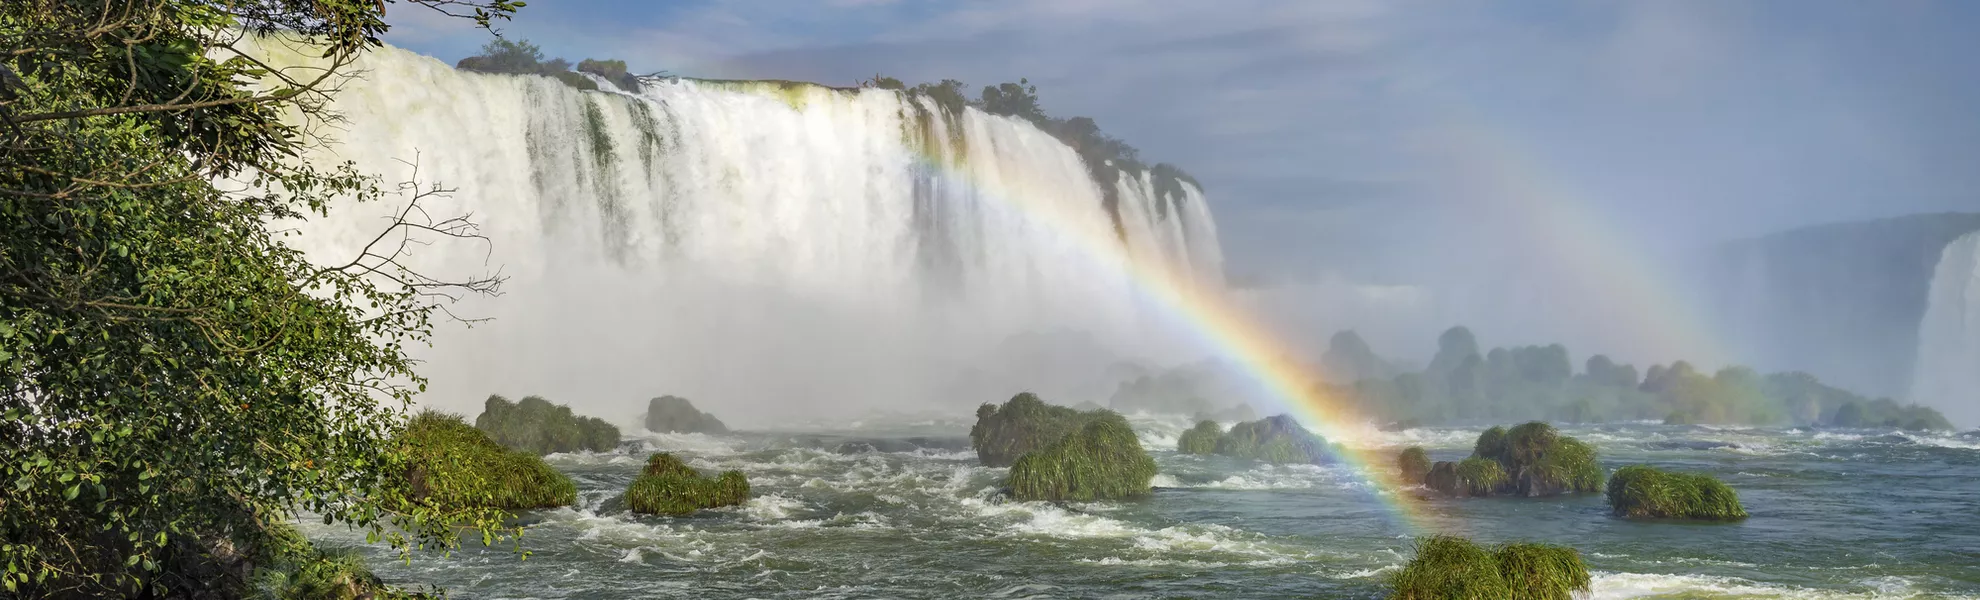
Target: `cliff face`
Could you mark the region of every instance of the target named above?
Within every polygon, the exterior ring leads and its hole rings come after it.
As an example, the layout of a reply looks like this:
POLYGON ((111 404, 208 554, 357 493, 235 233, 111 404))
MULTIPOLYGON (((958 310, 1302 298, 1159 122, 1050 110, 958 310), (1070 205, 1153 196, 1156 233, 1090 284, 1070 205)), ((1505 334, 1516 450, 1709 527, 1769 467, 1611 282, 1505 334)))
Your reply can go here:
POLYGON ((1799 370, 1811 372, 1831 384, 1875 396, 1906 397, 1914 374, 1923 320, 1935 271, 1948 244, 1966 234, 1980 230, 1980 214, 1944 213, 1818 226, 1729 243, 1712 250, 1702 270, 1707 304, 1722 335, 1734 344, 1738 355, 1763 370, 1799 370))

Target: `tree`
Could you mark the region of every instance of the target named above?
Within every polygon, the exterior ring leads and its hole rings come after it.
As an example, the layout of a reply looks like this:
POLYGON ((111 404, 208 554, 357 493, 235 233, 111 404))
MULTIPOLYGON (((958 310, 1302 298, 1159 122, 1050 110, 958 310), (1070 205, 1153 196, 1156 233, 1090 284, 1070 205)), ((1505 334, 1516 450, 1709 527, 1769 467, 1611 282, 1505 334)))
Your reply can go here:
POLYGON ((1464 326, 1455 326, 1442 333, 1437 341, 1439 349, 1428 368, 1429 372, 1436 375, 1446 375, 1470 358, 1479 356, 1479 348, 1475 336, 1464 326))
MULTIPOLYGON (((466 522, 491 541, 503 515, 492 511, 442 512, 408 499, 404 454, 390 442, 422 383, 404 349, 427 338, 435 312, 462 294, 495 292, 500 279, 445 280, 406 269, 402 262, 406 247, 439 238, 479 238, 471 221, 427 218, 419 201, 449 190, 413 183, 383 190, 347 165, 322 169, 301 164, 308 128, 336 118, 325 107, 345 69, 384 33, 383 4, 365 0, 273 0, 245 4, 202 0, 139 0, 111 3, 25 0, 0 4, 0 147, 0 457, 0 479, 8 488, 0 503, 0 580, 10 596, 99 597, 202 594, 241 581, 197 567, 240 558, 225 551, 307 543, 269 530, 301 510, 362 528, 405 549, 458 544, 452 524, 466 522), (324 215, 333 198, 404 205, 372 243, 346 262, 313 264, 267 223, 324 215), (259 44, 298 43, 321 49, 322 61, 307 68, 276 68, 257 58, 259 44), (222 190, 219 180, 246 184, 222 190)), ((487 27, 521 5, 511 0, 412 0, 487 27)))
POLYGON ((1042 126, 1048 120, 1039 104, 1036 86, 1028 84, 1028 79, 1021 78, 1017 83, 1003 83, 996 86, 987 86, 983 88, 980 97, 980 105, 984 111, 991 114, 1018 117, 1042 126))

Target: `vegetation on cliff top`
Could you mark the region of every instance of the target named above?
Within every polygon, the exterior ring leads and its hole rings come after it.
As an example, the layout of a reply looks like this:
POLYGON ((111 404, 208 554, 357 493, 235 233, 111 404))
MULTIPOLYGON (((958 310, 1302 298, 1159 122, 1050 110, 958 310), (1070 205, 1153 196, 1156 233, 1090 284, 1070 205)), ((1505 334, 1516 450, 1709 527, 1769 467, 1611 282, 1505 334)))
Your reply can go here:
POLYGON ((567 405, 554 405, 539 396, 529 396, 513 404, 500 395, 490 395, 484 403, 484 411, 475 419, 475 426, 495 442, 510 448, 538 455, 577 451, 606 452, 617 448, 621 435, 616 427, 600 419, 575 415, 567 405))
POLYGON ((574 72, 570 62, 561 58, 545 59, 540 47, 525 40, 511 40, 496 38, 484 44, 479 55, 467 57, 457 62, 456 69, 488 73, 535 75, 550 77, 579 90, 598 90, 596 82, 579 73, 587 73, 598 76, 629 92, 638 92, 640 88, 638 76, 628 73, 625 61, 612 59, 586 59, 578 63, 574 72))
POLYGON ((725 424, 711 414, 697 410, 688 399, 669 395, 650 399, 644 419, 644 425, 647 430, 658 433, 676 432, 714 434, 728 433, 728 429, 725 424))
POLYGON ((576 488, 569 478, 551 468, 537 455, 507 448, 495 442, 457 415, 426 411, 413 418, 399 439, 399 446, 412 457, 406 477, 410 483, 411 499, 420 504, 444 510, 478 507, 508 510, 546 508, 571 505, 576 499, 576 488))
POLYGON ((688 515, 703 509, 741 505, 749 499, 750 487, 744 474, 739 471, 727 471, 714 478, 705 477, 669 453, 657 453, 650 456, 642 474, 631 483, 624 496, 629 508, 636 513, 678 516, 688 515))
POLYGON ((1393 600, 1501 599, 1518 600, 1569 600, 1578 592, 1590 591, 1592 577, 1577 550, 1567 547, 1530 543, 1509 543, 1488 551, 1465 538, 1440 535, 1418 540, 1414 557, 1390 579, 1393 600))
POLYGON ((1011 468, 1008 483, 1012 496, 1021 500, 1056 501, 1087 501, 1124 498, 1146 494, 1157 468, 1156 463, 1143 449, 1131 427, 1124 417, 1110 411, 1103 411, 1087 419, 1077 430, 1020 457, 1011 468))
POLYGON ((1671 472, 1644 465, 1634 465, 1618 469, 1606 484, 1608 501, 1615 516, 1633 518, 1735 521, 1748 517, 1734 489, 1709 475, 1671 472))

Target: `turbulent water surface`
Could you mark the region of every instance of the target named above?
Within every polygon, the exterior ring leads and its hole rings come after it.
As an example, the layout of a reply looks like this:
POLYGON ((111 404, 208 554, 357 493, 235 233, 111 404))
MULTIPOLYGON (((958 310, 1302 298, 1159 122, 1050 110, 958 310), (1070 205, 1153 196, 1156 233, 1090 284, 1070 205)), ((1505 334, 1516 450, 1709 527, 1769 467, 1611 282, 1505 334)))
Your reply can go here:
MULTIPOLYGON (((1345 467, 1274 466, 1172 453, 1183 420, 1133 419, 1161 466, 1154 493, 1144 500, 1088 504, 998 503, 991 496, 1005 470, 977 466, 960 423, 930 423, 815 433, 742 433, 730 436, 647 435, 614 454, 554 455, 548 461, 577 480, 581 497, 577 507, 527 513, 526 561, 507 548, 471 547, 448 558, 422 557, 400 564, 388 550, 364 547, 381 574, 392 582, 442 584, 459 596, 481 598, 793 598, 1382 597, 1382 578, 1408 558, 1412 531, 1439 529, 1490 541, 1540 540, 1577 546, 1595 570, 1595 598, 1980 598, 1980 433, 1925 435, 1880 431, 1729 429, 1643 425, 1569 427, 1566 432, 1598 446, 1605 466, 1648 463, 1717 475, 1738 489, 1752 517, 1738 524, 1643 523, 1611 518, 1599 494, 1547 499, 1417 499, 1420 490, 1398 495, 1373 492, 1345 467), (748 505, 681 518, 633 516, 616 499, 652 450, 674 451, 703 470, 740 469, 751 479, 754 495, 748 505), (1404 520, 1389 505, 1401 503, 1418 516, 1404 520)), ((1371 436, 1357 443, 1387 447, 1424 443, 1440 461, 1466 455, 1478 429, 1421 429, 1371 436)), ((305 526, 328 546, 356 545, 362 539, 336 527, 305 526)))

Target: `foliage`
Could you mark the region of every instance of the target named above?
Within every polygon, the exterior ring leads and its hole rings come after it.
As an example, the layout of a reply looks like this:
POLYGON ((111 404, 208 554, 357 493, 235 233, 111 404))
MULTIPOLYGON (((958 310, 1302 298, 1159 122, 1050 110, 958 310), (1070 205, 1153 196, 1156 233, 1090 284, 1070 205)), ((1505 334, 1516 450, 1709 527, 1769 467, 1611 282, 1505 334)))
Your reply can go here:
POLYGON ((640 88, 637 76, 628 73, 625 61, 612 59, 585 59, 578 64, 576 73, 571 70, 571 62, 561 58, 545 59, 540 47, 525 40, 511 40, 496 38, 485 44, 478 55, 466 57, 457 62, 456 69, 487 73, 547 76, 579 90, 598 90, 596 82, 578 73, 588 73, 596 75, 629 92, 637 92, 640 88))
POLYGON ((1247 458, 1275 464, 1327 464, 1332 453, 1325 440, 1307 430, 1287 414, 1237 424, 1219 439, 1215 450, 1216 454, 1241 458, 1247 458))
POLYGON ((361 556, 353 550, 323 551, 309 544, 295 527, 285 522, 276 522, 269 526, 271 537, 291 542, 290 550, 282 554, 258 556, 251 583, 258 597, 287 600, 292 599, 353 600, 367 598, 420 597, 387 587, 365 564, 361 556))
POLYGON ((1707 475, 1670 472, 1643 465, 1634 465, 1618 469, 1607 483, 1607 498, 1614 514, 1621 517, 1723 521, 1736 521, 1748 517, 1735 491, 1721 481, 1707 475))
MULTIPOLYGON (((264 524, 302 510, 356 526, 401 548, 457 545, 456 520, 495 532, 495 512, 438 513, 402 502, 407 457, 389 442, 421 381, 404 349, 425 340, 437 302, 447 296, 493 290, 496 279, 449 282, 402 268, 393 244, 430 243, 421 236, 473 237, 471 222, 421 220, 416 184, 399 219, 379 224, 381 242, 348 262, 313 263, 268 223, 323 216, 333 200, 384 201, 393 196, 347 166, 318 168, 294 160, 314 138, 303 133, 336 118, 324 109, 350 65, 385 32, 384 4, 365 0, 171 1, 81 2, 21 0, 0 3, 0 163, 0 457, 0 478, 8 487, 0 506, 0 581, 9 596, 123 597, 207 594, 216 581, 180 567, 200 563, 220 543, 236 548, 276 544, 264 524), (307 45, 324 58, 307 69, 274 69, 260 61, 260 35, 280 35, 273 43, 307 45)), ((483 26, 520 6, 511 0, 411 1, 406 4, 469 12, 483 26)))
POLYGON ((1196 425, 1179 436, 1178 441, 1178 451, 1185 454, 1213 454, 1217 444, 1223 433, 1221 426, 1213 420, 1202 420, 1196 425))
POLYGON ((1081 412, 1070 408, 1046 404, 1033 393, 1023 392, 1014 396, 1001 406, 985 403, 977 411, 977 420, 970 432, 972 444, 982 464, 991 467, 1011 466, 1023 455, 1043 448, 1081 428, 1088 422, 1114 413, 1107 411, 1081 412))
POLYGON ((727 427, 718 419, 711 414, 698 411, 690 401, 684 398, 669 395, 651 399, 644 420, 645 429, 656 433, 679 432, 713 434, 723 434, 728 432, 727 427))
POLYGON ((1570 492, 1593 492, 1601 489, 1601 469, 1594 448, 1569 436, 1562 435, 1550 424, 1535 421, 1518 425, 1508 430, 1498 427, 1491 428, 1481 434, 1474 446, 1473 458, 1490 460, 1500 465, 1507 478, 1496 492, 1532 496, 1551 495, 1570 492))
POLYGON ((1414 483, 1423 483, 1431 470, 1432 466, 1426 451, 1422 447, 1412 446, 1403 450, 1398 457, 1398 467, 1403 481, 1414 483))
POLYGON ((1123 498, 1147 494, 1156 471, 1156 463, 1143 449, 1126 419, 1115 412, 1104 411, 1086 419, 1079 429, 1017 459, 1010 472, 1008 486, 1016 499, 1031 501, 1086 501, 1123 498))
POLYGON ((484 432, 493 441, 509 448, 538 455, 577 451, 606 452, 617 448, 621 434, 616 427, 600 419, 575 415, 567 405, 554 405, 537 396, 524 397, 519 403, 512 403, 502 396, 492 395, 485 401, 484 410, 475 420, 475 427, 484 432))
POLYGON ((1467 495, 1478 497, 1489 496, 1496 490, 1506 486, 1510 481, 1505 470, 1498 462, 1484 458, 1472 457, 1458 462, 1455 468, 1457 489, 1467 495))
POLYGON ((441 509, 486 508, 508 510, 547 508, 571 505, 576 499, 575 486, 569 478, 551 468, 537 455, 505 448, 457 415, 425 411, 413 417, 399 440, 399 446, 413 458, 404 477, 410 482, 411 501, 441 509))
POLYGON ((658 453, 651 455, 642 473, 629 487, 625 494, 628 507, 636 513, 681 516, 689 515, 702 509, 741 505, 749 499, 750 489, 746 477, 739 471, 727 471, 715 478, 704 477, 671 454, 658 453))
POLYGON ((1455 599, 1478 600, 1568 600, 1576 593, 1589 591, 1593 579, 1578 552, 1571 548, 1536 543, 1509 543, 1489 551, 1462 537, 1439 535, 1418 540, 1416 555, 1390 579, 1393 600, 1440 600, 1455 599))

